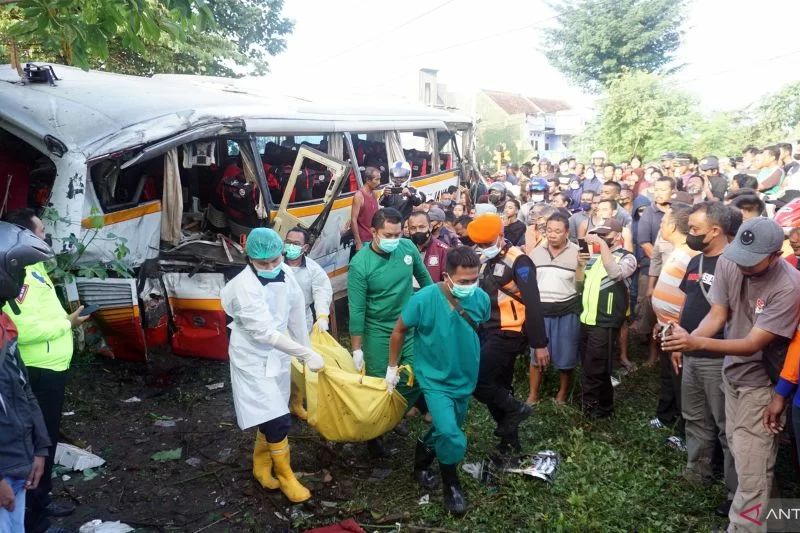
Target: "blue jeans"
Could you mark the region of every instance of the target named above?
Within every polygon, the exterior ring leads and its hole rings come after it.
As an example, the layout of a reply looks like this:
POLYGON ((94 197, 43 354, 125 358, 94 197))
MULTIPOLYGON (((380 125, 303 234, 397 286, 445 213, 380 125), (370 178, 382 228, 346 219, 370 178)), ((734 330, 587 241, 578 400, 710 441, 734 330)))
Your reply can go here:
POLYGON ((0 532, 6 533, 24 533, 25 529, 24 525, 25 507, 25 497, 26 493, 24 489, 26 480, 6 477, 3 479, 10 484, 15 496, 15 504, 14 511, 10 512, 0 507, 0 532))

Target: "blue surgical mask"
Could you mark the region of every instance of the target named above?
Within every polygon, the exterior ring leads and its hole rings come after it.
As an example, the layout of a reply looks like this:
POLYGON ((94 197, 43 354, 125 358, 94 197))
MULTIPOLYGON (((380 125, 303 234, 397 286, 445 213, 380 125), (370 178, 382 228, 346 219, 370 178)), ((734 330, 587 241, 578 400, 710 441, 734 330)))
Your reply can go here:
POLYGON ((257 275, 262 278, 267 279, 275 279, 280 273, 282 269, 282 265, 278 264, 275 268, 268 270, 264 270, 256 269, 257 275))
POLYGON ((481 250, 480 249, 481 258, 483 259, 490 260, 497 256, 500 252, 500 248, 496 244, 492 246, 481 250))
POLYGON ((284 252, 286 257, 291 260, 294 260, 298 258, 302 255, 302 246, 294 244, 288 243, 284 245, 284 252))
POLYGON ((378 245, 381 250, 386 253, 392 253, 399 246, 400 242, 400 238, 381 238, 378 245))
POLYGON ((470 296, 474 293, 478 286, 477 280, 475 283, 468 285, 461 285, 453 284, 450 289, 451 293, 454 297, 459 299, 466 298, 470 296))

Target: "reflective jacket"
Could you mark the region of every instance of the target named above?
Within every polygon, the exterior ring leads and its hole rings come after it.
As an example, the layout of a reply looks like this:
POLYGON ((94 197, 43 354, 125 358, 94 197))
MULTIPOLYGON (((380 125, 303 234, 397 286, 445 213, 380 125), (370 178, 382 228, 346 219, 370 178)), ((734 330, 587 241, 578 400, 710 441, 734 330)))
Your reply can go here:
POLYGON ((20 353, 26 366, 58 371, 68 370, 73 353, 73 341, 71 324, 68 315, 61 304, 43 263, 27 266, 24 284, 16 301, 20 313, 16 315, 7 303, 2 310, 10 315, 19 333, 18 340, 20 353))

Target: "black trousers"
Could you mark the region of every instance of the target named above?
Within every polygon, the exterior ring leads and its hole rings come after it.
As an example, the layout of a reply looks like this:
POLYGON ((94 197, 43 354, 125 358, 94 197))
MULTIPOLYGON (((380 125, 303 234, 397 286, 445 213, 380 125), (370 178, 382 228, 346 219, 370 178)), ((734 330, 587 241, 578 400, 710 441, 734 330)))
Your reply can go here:
POLYGON ((50 502, 50 492, 52 488, 51 478, 57 444, 64 400, 68 371, 56 371, 33 367, 27 367, 31 387, 42 412, 44 421, 52 444, 49 449, 49 454, 45 461, 44 471, 37 489, 28 491, 26 495, 26 512, 25 517, 26 529, 27 533, 39 533, 46 530, 50 524, 45 511, 50 502))
POLYGON ((671 357, 671 352, 665 352, 657 345, 660 369, 660 379, 659 396, 656 411, 656 416, 664 425, 669 426, 675 425, 677 434, 682 438, 685 438, 685 424, 681 414, 681 375, 674 372, 671 357))
POLYGON ((613 388, 611 382, 611 375, 613 356, 613 347, 619 333, 619 328, 583 325, 582 334, 582 370, 581 377, 582 393, 581 400, 583 409, 588 416, 599 417, 606 417, 613 414, 613 388))
POLYGON ((289 429, 291 428, 291 414, 286 414, 258 425, 258 428, 265 437, 268 443, 278 443, 287 437, 289 429))
POLYGON ((477 400, 486 405, 491 415, 496 422, 501 422, 507 412, 519 406, 519 402, 513 399, 513 378, 515 361, 518 355, 528 351, 528 342, 526 336, 521 333, 496 330, 485 333, 482 339, 481 346, 479 374, 474 396, 477 400))

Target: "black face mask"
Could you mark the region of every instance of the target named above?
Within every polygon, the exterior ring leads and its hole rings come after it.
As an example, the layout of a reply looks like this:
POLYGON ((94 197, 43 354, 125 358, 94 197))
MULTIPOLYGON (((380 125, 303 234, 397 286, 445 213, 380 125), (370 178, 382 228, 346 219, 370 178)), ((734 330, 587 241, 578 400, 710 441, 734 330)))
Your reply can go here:
POLYGON ((616 242, 616 238, 604 238, 603 240, 605 241, 609 248, 615 247, 614 246, 616 242))
POLYGON ((431 233, 430 231, 426 232, 417 232, 410 234, 410 238, 415 245, 422 246, 427 242, 430 237, 431 233))
POLYGON ((700 235, 693 235, 689 234, 686 238, 686 243, 689 248, 695 251, 702 252, 707 245, 704 241, 708 234, 708 233, 700 235))
POLYGON ((44 239, 43 239, 46 244, 52 248, 52 236, 48 234, 49 235, 46 235, 44 239))
POLYGON ((469 246, 470 247, 474 246, 474 242, 467 236, 465 236, 460 238, 461 243, 465 246, 469 246))

